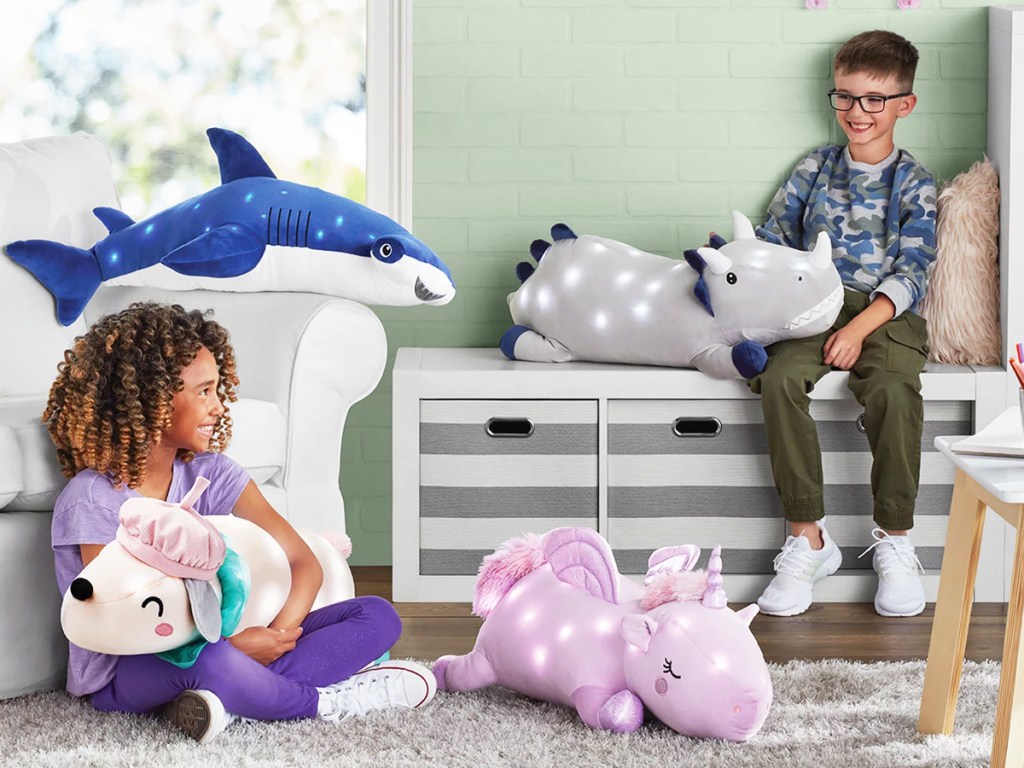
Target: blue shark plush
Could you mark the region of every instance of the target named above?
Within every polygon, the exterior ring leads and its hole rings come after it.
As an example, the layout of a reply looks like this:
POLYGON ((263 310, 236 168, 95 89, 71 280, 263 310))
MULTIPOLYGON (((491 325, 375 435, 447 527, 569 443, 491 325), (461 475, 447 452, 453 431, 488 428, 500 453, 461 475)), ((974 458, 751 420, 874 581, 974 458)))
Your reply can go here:
MULTIPOLYGON (((225 278, 243 275, 260 264, 268 245, 302 249, 307 258, 295 259, 306 269, 334 269, 338 274, 312 277, 330 286, 346 280, 364 281, 370 286, 338 294, 370 303, 401 305, 449 303, 456 291, 449 268, 423 243, 391 219, 353 201, 319 189, 277 179, 256 149, 242 135, 213 127, 206 132, 220 165, 221 185, 136 223, 120 210, 100 207, 93 211, 111 233, 88 250, 44 240, 17 241, 6 246, 7 256, 26 268, 56 297, 58 321, 67 326, 75 321, 101 283, 160 264, 187 276, 225 278)), ((280 290, 296 290, 287 284, 280 290)))

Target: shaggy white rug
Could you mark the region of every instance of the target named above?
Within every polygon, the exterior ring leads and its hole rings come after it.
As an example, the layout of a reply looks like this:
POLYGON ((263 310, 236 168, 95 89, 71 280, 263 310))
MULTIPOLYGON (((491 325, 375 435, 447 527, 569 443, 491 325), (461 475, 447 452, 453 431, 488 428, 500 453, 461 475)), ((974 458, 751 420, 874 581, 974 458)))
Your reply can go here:
POLYGON ((1000 665, 994 662, 966 663, 954 735, 921 737, 915 729, 923 680, 924 662, 864 664, 838 661, 773 664, 775 701, 763 731, 745 745, 685 739, 652 722, 633 735, 615 735, 588 730, 568 708, 530 701, 496 688, 472 693, 442 693, 423 711, 380 713, 334 725, 318 722, 236 723, 205 748, 187 740, 158 719, 96 713, 87 704, 55 691, 0 702, 0 765, 69 768, 80 766, 120 766, 194 768, 230 766, 346 766, 372 768, 387 766, 588 766, 634 768, 645 766, 749 768, 754 767, 953 768, 988 765, 1000 665))

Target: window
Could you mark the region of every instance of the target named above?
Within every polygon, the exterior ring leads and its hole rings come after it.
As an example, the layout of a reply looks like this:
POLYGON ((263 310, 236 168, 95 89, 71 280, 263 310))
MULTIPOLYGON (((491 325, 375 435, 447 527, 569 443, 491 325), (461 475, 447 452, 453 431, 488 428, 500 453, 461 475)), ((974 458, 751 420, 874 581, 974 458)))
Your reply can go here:
POLYGON ((218 184, 217 163, 205 135, 205 128, 219 125, 249 138, 280 178, 320 187, 366 203, 368 159, 372 158, 376 208, 397 218, 394 201, 403 197, 392 188, 401 172, 396 141, 412 144, 398 129, 412 117, 398 114, 393 94, 395 72, 407 71, 409 38, 397 25, 409 23, 411 0, 374 3, 368 17, 366 0, 38 0, 0 24, 0 63, 6 75, 0 83, 0 141, 82 130, 98 135, 111 149, 123 208, 134 217, 146 216, 218 184), (367 80, 381 83, 384 98, 370 99, 371 111, 378 113, 367 149, 367 80), (377 73, 367 71, 368 24, 373 40, 377 73))

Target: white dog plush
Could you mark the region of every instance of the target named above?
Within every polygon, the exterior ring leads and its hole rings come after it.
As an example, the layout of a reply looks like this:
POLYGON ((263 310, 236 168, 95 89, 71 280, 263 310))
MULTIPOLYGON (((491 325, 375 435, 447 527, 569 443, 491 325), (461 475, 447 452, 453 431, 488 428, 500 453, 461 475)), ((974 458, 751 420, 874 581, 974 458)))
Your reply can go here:
MULTIPOLYGON (((120 507, 117 537, 74 579, 63 599, 61 618, 62 630, 72 643, 88 650, 115 655, 158 654, 180 666, 189 666, 204 645, 254 626, 267 626, 281 610, 291 587, 291 572, 286 556, 272 536, 257 525, 232 515, 201 516, 191 508, 210 482, 200 477, 180 505, 142 497, 128 500, 120 507)), ((354 584, 346 561, 337 548, 316 533, 298 530, 323 566, 323 583, 313 609, 354 597, 354 584)))

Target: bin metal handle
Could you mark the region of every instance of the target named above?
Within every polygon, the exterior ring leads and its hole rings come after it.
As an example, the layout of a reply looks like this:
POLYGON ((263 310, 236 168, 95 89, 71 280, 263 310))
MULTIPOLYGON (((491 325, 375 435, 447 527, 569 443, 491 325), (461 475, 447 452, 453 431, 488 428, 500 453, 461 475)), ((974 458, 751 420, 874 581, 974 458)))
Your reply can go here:
POLYGON ((526 438, 532 436, 535 430, 534 422, 530 419, 525 417, 492 417, 485 423, 485 430, 488 436, 495 438, 526 438))
POLYGON ((714 437, 720 434, 722 429, 722 422, 717 417, 679 417, 672 422, 672 432, 678 437, 714 437))

